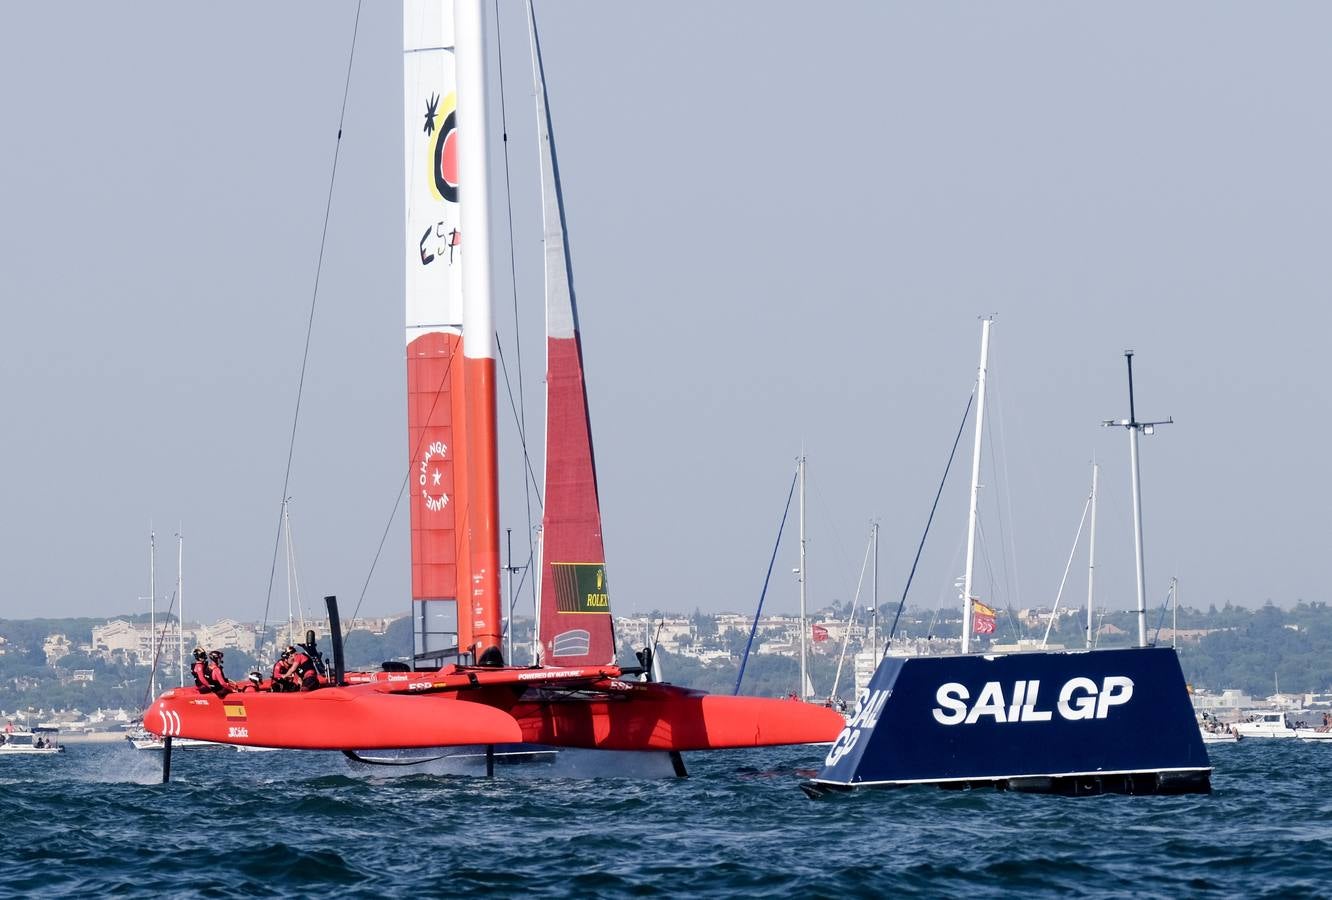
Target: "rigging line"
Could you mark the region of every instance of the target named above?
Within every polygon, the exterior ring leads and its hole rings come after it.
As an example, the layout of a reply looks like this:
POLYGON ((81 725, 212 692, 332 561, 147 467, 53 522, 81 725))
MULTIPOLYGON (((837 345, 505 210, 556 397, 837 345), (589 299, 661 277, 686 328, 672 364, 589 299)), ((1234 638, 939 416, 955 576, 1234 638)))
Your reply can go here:
POLYGON ((299 584, 298 567, 295 556, 294 541, 290 525, 290 497, 288 499, 284 513, 285 548, 288 566, 289 616, 288 629, 290 634, 291 619, 290 610, 290 602, 293 589, 296 606, 296 611, 300 619, 302 636, 307 627, 304 608, 302 602, 299 584))
MULTIPOLYGON (((978 540, 980 547, 980 555, 985 567, 992 601, 989 605, 998 609, 999 583, 996 577, 992 559, 986 539, 983 525, 978 519, 977 524, 978 540)), ((1014 613, 1011 597, 1006 595, 1003 609, 1008 620, 1010 631, 1015 640, 1025 637, 1025 632, 1014 613)))
POLYGON ((733 695, 738 695, 744 675, 748 657, 750 652, 760 619, 763 604, 777 554, 800 472, 799 464, 793 476, 778 533, 762 588, 754 620, 744 653, 742 656, 733 695))
POLYGON ((382 552, 410 478, 411 470, 410 465, 404 477, 391 512, 381 536, 380 540, 351 617, 345 624, 343 631, 344 639, 349 635, 351 622, 357 618, 362 604, 368 591, 368 587, 382 552))
POLYGON ((1154 636, 1149 646, 1153 647, 1157 646, 1160 636, 1160 632, 1163 626, 1165 614, 1170 603, 1173 602, 1173 596, 1175 591, 1175 587, 1173 583, 1167 592, 1166 597, 1161 606, 1160 613, 1154 636))
MULTIPOLYGON (((164 619, 163 626, 155 637, 155 647, 153 661, 150 669, 146 699, 143 704, 145 708, 153 701, 151 694, 155 677, 158 670, 164 642, 169 624, 169 619, 164 619)), ((163 616, 169 617, 175 603, 176 593, 173 589, 169 605, 163 616)), ((183 644, 183 635, 180 640, 183 644)))
POLYGON ((934 630, 937 624, 941 609, 940 607, 936 607, 927 626, 927 641, 933 640, 934 634, 934 630))
MULTIPOLYGON (((350 633, 350 621, 356 618, 367 593, 369 585, 407 487, 415 460, 419 457, 421 448, 425 443, 427 428, 423 425, 420 435, 412 449, 402 482, 365 579, 352 616, 343 630, 344 638, 350 633)), ((438 406, 445 382, 449 381, 455 362, 463 356, 461 340, 456 352, 450 354, 448 362, 433 393, 431 407, 424 420, 427 424, 433 420, 435 410, 438 406)), ((461 537, 455 529, 455 556, 460 556, 461 537)), ((455 521, 464 521, 461 517, 455 521)), ((457 515, 465 515, 465 511, 457 515)))
MULTIPOLYGON (((287 498, 304 382, 306 375, 321 273, 332 203, 351 77, 353 66, 362 2, 358 0, 344 84, 344 89, 326 201, 326 206, 317 260, 298 386, 282 492, 282 497, 287 498)), ((268 618, 282 529, 282 517, 280 512, 276 531, 263 620, 264 625, 256 651, 256 657, 262 649, 267 629, 268 618)))
POLYGON ((502 632, 507 635, 511 629, 513 613, 519 598, 527 582, 528 572, 531 566, 534 554, 530 552, 527 562, 522 567, 513 567, 517 570, 521 570, 522 574, 516 586, 511 586, 511 597, 508 604, 508 616, 502 632))
MULTIPOLYGON (((999 493, 1006 497, 1005 508, 997 517, 1001 569, 1004 594, 1010 607, 1017 595, 1015 548, 1012 541, 1013 522, 1008 477, 1006 443, 1001 432, 997 445, 993 438, 988 442, 990 470, 997 486, 1002 483, 1002 489, 999 493), (1000 482, 998 461, 1001 456, 1004 460, 1004 479, 1000 482), (1010 553, 1014 555, 1013 562, 1014 573, 1011 579, 1008 567, 1010 553), (1005 518, 1010 526, 1006 535, 1005 518)), ((998 421, 998 431, 1002 432, 1002 404, 997 401, 1001 386, 1000 379, 991 379, 996 383, 992 395, 987 395, 987 412, 998 421)), ((996 597, 998 593, 993 586, 998 583, 992 574, 992 592, 996 597)), ((1025 628, 1021 629, 1018 637, 1025 637, 1025 628)))
MULTIPOLYGON (((521 332, 519 325, 518 291, 516 275, 516 262, 514 246, 510 156, 507 129, 507 114, 502 45, 502 33, 499 0, 494 0, 498 80, 501 120, 505 182, 506 214, 509 243, 509 259, 514 315, 513 313, 516 362, 518 373, 518 425, 525 459, 527 459, 527 434, 525 412, 525 395, 521 346, 521 332)), ((528 498, 528 515, 529 548, 531 547, 531 517, 530 498, 528 498)))
POLYGON ((496 331, 496 347, 512 413, 519 431, 519 435, 526 476, 525 481, 525 493, 528 505, 529 552, 534 554, 531 517, 531 492, 536 492, 538 505, 544 508, 544 503, 532 464, 532 460, 528 447, 525 428, 521 418, 522 383, 521 376, 521 363, 519 363, 519 402, 515 403, 511 381, 508 373, 507 364, 499 334, 496 331))
POLYGON ((898 606, 883 653, 885 659, 892 641, 910 589, 929 530, 935 514, 969 414, 975 398, 974 387, 968 400, 942 477, 923 533, 918 546, 909 575, 898 606))
POLYGON ((1083 527, 1086 521, 1091 502, 1090 494, 1085 503, 1075 536, 1053 606, 1042 643, 1042 650, 1046 647, 1057 613, 1062 595, 1071 567, 1075 555, 1078 548, 1083 527))
POLYGON ((864 582, 866 571, 869 566, 870 557, 873 547, 873 535, 868 540, 851 609, 848 616, 846 628, 831 691, 828 698, 830 701, 835 699, 840 685, 840 677, 843 670, 846 654, 849 646, 852 628, 855 621, 855 616, 864 582))
MULTIPOLYGON (((1009 523, 1008 536, 1008 554, 1005 560, 1005 575, 1007 579, 1007 563, 1011 559, 1012 569, 1011 596, 1021 597, 1018 559, 1016 551, 1016 522, 1013 513, 1011 482, 1009 470, 1009 455, 1007 448, 1005 421, 1003 411, 1004 405, 999 397, 1003 388, 1003 378, 996 379, 994 418, 996 420, 1003 471, 1003 495, 1007 519, 1009 523)), ((1001 533, 1003 524, 1001 520, 1001 533)))
MULTIPOLYGON (((532 525, 532 490, 537 494, 538 505, 543 507, 540 489, 536 482, 528 449, 525 410, 525 394, 518 307, 518 290, 516 278, 516 262, 514 248, 510 157, 507 129, 507 116, 499 0, 494 0, 497 61, 505 182, 506 210, 510 253, 509 258, 514 313, 513 314, 518 390, 518 402, 517 406, 519 435, 525 467, 531 480, 530 488, 526 479, 524 493, 527 531, 529 543, 529 557, 535 557, 535 542, 532 525)), ((507 367, 505 366, 506 389, 510 391, 510 402, 513 406, 512 390, 508 383, 507 367)), ((521 583, 518 591, 514 593, 515 602, 521 591, 521 583)), ((500 347, 497 334, 497 348, 500 347)))
MULTIPOLYGON (((955 601, 960 601, 964 584, 964 578, 960 573, 951 582, 945 579, 940 585, 939 591, 934 600, 933 608, 936 618, 946 605, 951 608, 955 605, 955 601)), ((948 565, 944 568, 944 572, 961 572, 967 540, 965 533, 959 532, 953 553, 949 558, 948 565)))

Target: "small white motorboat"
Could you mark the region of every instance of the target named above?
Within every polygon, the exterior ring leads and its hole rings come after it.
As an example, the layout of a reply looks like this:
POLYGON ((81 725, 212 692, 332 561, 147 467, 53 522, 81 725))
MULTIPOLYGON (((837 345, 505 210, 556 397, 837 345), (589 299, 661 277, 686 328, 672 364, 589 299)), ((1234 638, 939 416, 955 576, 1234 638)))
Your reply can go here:
POLYGON ((63 753, 65 748, 56 740, 56 730, 39 727, 32 731, 14 731, 0 732, 0 755, 50 755, 63 753))
POLYGON ((1297 738, 1296 730, 1289 722, 1285 713, 1278 711, 1256 711, 1230 727, 1242 738, 1297 738))

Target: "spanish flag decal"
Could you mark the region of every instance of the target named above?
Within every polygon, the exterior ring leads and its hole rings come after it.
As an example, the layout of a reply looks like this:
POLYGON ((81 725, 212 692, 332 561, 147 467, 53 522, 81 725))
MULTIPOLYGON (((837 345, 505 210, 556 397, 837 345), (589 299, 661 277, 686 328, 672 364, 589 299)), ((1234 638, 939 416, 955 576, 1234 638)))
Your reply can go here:
POLYGON ((223 705, 225 716, 228 721, 245 721, 247 717, 245 707, 242 702, 235 700, 224 700, 223 705))

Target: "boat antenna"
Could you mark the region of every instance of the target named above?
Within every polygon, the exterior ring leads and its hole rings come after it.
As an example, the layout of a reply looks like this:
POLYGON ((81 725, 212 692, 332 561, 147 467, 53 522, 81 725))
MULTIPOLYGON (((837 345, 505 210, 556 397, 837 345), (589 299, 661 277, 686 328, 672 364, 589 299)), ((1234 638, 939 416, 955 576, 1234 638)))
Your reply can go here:
POLYGON ((1102 422, 1103 427, 1125 427, 1129 435, 1132 501, 1136 568, 1136 588, 1138 631, 1138 647, 1147 647, 1145 584, 1138 439, 1139 433, 1152 436, 1156 426, 1173 423, 1173 416, 1164 420, 1141 422, 1136 419, 1132 363, 1134 351, 1127 349, 1124 353, 1127 365, 1130 413, 1128 419, 1106 420, 1102 422))

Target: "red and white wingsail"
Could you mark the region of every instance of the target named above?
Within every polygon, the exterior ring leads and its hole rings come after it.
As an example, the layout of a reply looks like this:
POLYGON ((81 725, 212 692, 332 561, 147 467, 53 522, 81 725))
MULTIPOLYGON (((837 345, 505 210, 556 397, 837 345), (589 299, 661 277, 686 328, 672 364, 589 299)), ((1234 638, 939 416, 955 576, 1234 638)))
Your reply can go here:
POLYGON ((613 663, 616 653, 603 546, 602 527, 577 314, 563 203, 539 46, 534 21, 531 31, 540 146, 544 230, 547 343, 547 402, 545 492, 542 537, 541 593, 539 632, 543 665, 573 666, 613 663))
POLYGON ((533 41, 542 142, 542 178, 545 197, 548 354, 548 422, 542 577, 542 667, 498 667, 501 631, 496 477, 494 336, 491 312, 482 0, 404 0, 407 355, 414 613, 421 615, 417 655, 450 648, 464 665, 445 664, 436 671, 359 673, 347 685, 299 693, 167 691, 145 711, 144 727, 156 734, 250 745, 309 749, 406 748, 527 741, 554 746, 647 751, 728 748, 833 740, 844 724, 838 713, 808 704, 746 697, 712 697, 674 685, 624 680, 616 666, 596 478, 563 210, 535 31, 533 41), (432 634, 455 642, 422 646, 432 634))
POLYGON ((406 256, 406 323, 409 449, 411 460, 412 593, 415 601, 453 601, 445 622, 431 621, 426 630, 439 633, 454 630, 458 650, 476 660, 500 644, 494 355, 489 263, 484 41, 481 4, 461 3, 455 14, 453 2, 406 0, 404 10, 406 256))

